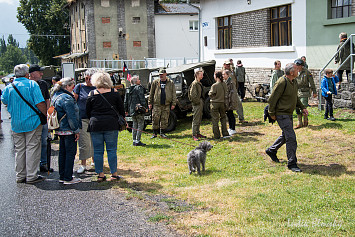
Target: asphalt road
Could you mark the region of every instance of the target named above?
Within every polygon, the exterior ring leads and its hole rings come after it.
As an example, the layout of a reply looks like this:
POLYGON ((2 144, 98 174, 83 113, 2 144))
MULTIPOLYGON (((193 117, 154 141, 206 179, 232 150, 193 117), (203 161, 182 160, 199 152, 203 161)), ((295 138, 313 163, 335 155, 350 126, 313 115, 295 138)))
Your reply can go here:
POLYGON ((172 231, 163 223, 155 223, 148 221, 148 215, 140 201, 134 199, 126 200, 125 195, 108 185, 104 185, 93 182, 91 176, 85 176, 82 183, 64 186, 58 182, 57 151, 52 151, 52 166, 55 171, 47 177, 46 181, 33 185, 15 183, 14 155, 9 116, 4 105, 1 105, 3 122, 0 126, 0 222, 0 236, 179 236, 176 232, 172 231))

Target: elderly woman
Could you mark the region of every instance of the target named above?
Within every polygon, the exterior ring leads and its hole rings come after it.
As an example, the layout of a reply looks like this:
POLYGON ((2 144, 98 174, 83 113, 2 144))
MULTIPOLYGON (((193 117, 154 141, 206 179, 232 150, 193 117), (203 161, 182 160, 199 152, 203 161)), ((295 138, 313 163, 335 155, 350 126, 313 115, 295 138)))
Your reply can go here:
POLYGON ((81 165, 77 171, 78 174, 84 173, 86 169, 87 159, 93 157, 93 152, 92 141, 90 133, 87 131, 89 123, 89 120, 86 113, 86 103, 89 92, 97 88, 92 85, 91 80, 91 76, 97 71, 94 69, 88 69, 84 74, 85 79, 84 83, 77 84, 74 89, 74 96, 77 101, 79 108, 79 112, 82 125, 82 128, 80 132, 79 147, 79 160, 81 161, 81 165))
POLYGON ((222 73, 221 71, 216 71, 214 75, 214 76, 216 83, 213 84, 209 92, 210 99, 211 103, 210 107, 211 107, 212 126, 214 137, 214 139, 220 139, 221 136, 218 123, 220 119, 220 123, 221 121, 222 135, 224 137, 228 137, 229 135, 227 128, 226 121, 226 106, 228 99, 228 89, 226 83, 223 82, 223 78, 222 73))
POLYGON ((148 112, 147 105, 145 98, 145 88, 141 85, 140 80, 138 75, 133 76, 131 81, 132 85, 127 91, 124 101, 124 107, 127 115, 132 116, 133 124, 132 128, 133 142, 133 146, 145 146, 146 144, 141 142, 141 135, 144 128, 144 112, 148 112), (139 112, 136 108, 140 106, 144 107, 139 112))
POLYGON ((125 115, 123 103, 119 94, 112 88, 113 84, 108 73, 102 72, 96 72, 91 79, 92 83, 97 89, 90 92, 86 104, 86 110, 89 121, 88 131, 91 133, 93 143, 94 153, 95 170, 98 175, 98 182, 106 181, 106 177, 103 171, 103 158, 106 143, 106 148, 111 175, 111 180, 119 180, 120 178, 117 173, 117 143, 119 127, 117 112, 124 117, 125 115))
POLYGON ((73 79, 69 78, 63 78, 55 85, 53 90, 54 94, 52 99, 52 103, 56 110, 60 127, 57 132, 60 138, 59 149, 59 156, 58 160, 59 164, 59 173, 60 177, 59 182, 66 185, 73 184, 81 182, 80 178, 73 178, 73 169, 75 157, 77 150, 77 142, 79 139, 79 133, 81 126, 79 115, 79 108, 72 92, 74 88, 75 84, 73 79))

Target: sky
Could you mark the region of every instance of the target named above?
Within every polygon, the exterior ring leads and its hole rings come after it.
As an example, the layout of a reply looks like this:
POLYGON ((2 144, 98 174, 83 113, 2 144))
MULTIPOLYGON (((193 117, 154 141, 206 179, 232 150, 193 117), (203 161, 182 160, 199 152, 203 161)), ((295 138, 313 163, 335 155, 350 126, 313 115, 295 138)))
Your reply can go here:
POLYGON ((21 48, 24 48, 26 46, 26 42, 29 38, 29 34, 25 28, 22 24, 18 22, 16 15, 17 15, 17 8, 19 5, 19 0, 0 0, 0 37, 4 36, 4 37, 7 42, 7 38, 9 34, 12 34, 15 39, 19 42, 21 48))

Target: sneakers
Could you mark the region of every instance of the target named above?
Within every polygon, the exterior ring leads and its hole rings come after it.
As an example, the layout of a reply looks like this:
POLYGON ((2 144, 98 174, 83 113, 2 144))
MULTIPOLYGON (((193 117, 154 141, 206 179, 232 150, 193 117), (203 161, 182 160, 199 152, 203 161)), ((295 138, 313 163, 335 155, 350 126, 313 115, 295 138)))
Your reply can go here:
POLYGON ((64 185, 69 185, 79 183, 81 182, 81 179, 77 178, 74 178, 70 181, 64 181, 64 185))
POLYGON ((196 136, 192 136, 194 141, 198 141, 198 137, 196 136))
POLYGON ((151 139, 153 139, 157 137, 156 133, 155 135, 154 133, 151 137, 151 139))
POLYGON ((279 163, 280 162, 278 158, 277 157, 276 153, 273 152, 268 149, 265 150, 265 151, 267 155, 269 155, 272 160, 273 161, 279 163))
POLYGON ((229 129, 228 128, 228 132, 230 136, 231 136, 237 133, 235 130, 229 129))
POLYGON ((207 138, 207 137, 201 134, 197 134, 197 138, 205 138, 203 139, 207 138))
POLYGON ((77 171, 78 174, 81 174, 85 172, 86 168, 86 166, 82 165, 81 165, 77 171))
POLYGON ((47 171, 51 172, 55 171, 51 168, 50 167, 48 171, 47 165, 40 165, 40 172, 49 172, 47 171))
POLYGON ((26 183, 26 178, 22 179, 18 179, 17 178, 16 183, 26 183))
POLYGON ((327 118, 327 120, 333 121, 337 120, 335 118, 331 116, 332 117, 327 118))
POLYGON ((137 142, 133 142, 133 146, 146 146, 146 144, 141 142, 141 141, 137 142))
POLYGON ((40 176, 39 176, 34 180, 25 182, 28 184, 33 184, 44 181, 46 179, 44 177, 40 176))
POLYGON ((222 139, 230 138, 232 136, 228 135, 227 136, 223 136, 222 139))
POLYGON ((160 133, 160 136, 164 138, 167 138, 167 135, 163 133, 160 133))

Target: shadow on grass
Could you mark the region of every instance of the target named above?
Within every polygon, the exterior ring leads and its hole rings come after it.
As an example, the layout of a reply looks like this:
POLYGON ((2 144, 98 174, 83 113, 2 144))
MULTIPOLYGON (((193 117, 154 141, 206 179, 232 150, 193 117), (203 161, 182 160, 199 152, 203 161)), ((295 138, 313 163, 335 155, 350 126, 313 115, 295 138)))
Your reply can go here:
POLYGON ((154 192, 163 188, 164 187, 156 183, 152 183, 134 182, 129 182, 125 180, 122 181, 114 183, 116 187, 127 189, 131 189, 137 191, 154 192))
POLYGON ((307 127, 313 130, 320 130, 325 128, 326 129, 342 129, 343 127, 342 125, 335 122, 331 123, 327 123, 315 126, 314 125, 310 125, 307 127))
POLYGON ((119 175, 126 176, 134 177, 135 178, 142 177, 141 173, 140 173, 136 171, 134 171, 130 169, 126 170, 122 169, 118 169, 117 171, 119 175))
POLYGON ((201 175, 199 175, 197 171, 194 172, 190 175, 193 176, 199 177, 202 176, 209 176, 214 174, 215 173, 220 173, 223 171, 219 170, 218 170, 210 168, 209 170, 207 167, 205 171, 201 171, 201 175))
POLYGON ((166 149, 171 148, 171 145, 165 144, 148 144, 144 147, 148 148, 159 149, 166 149))
POLYGON ((263 122, 261 121, 252 121, 254 122, 242 123, 237 123, 236 125, 239 127, 244 127, 253 126, 257 126, 263 124, 263 122))
POLYGON ((336 121, 347 122, 351 122, 355 121, 355 119, 351 119, 341 118, 336 118, 336 121))
POLYGON ((338 164, 320 165, 314 165, 304 164, 300 163, 299 165, 303 172, 309 174, 315 175, 332 176, 337 177, 343 174, 347 174, 354 175, 355 173, 354 171, 348 171, 346 167, 343 165, 338 164))
POLYGON ((258 137, 260 137, 264 135, 264 134, 257 132, 240 132, 242 133, 237 133, 237 134, 229 138, 228 137, 229 142, 254 142, 259 140, 258 137))

